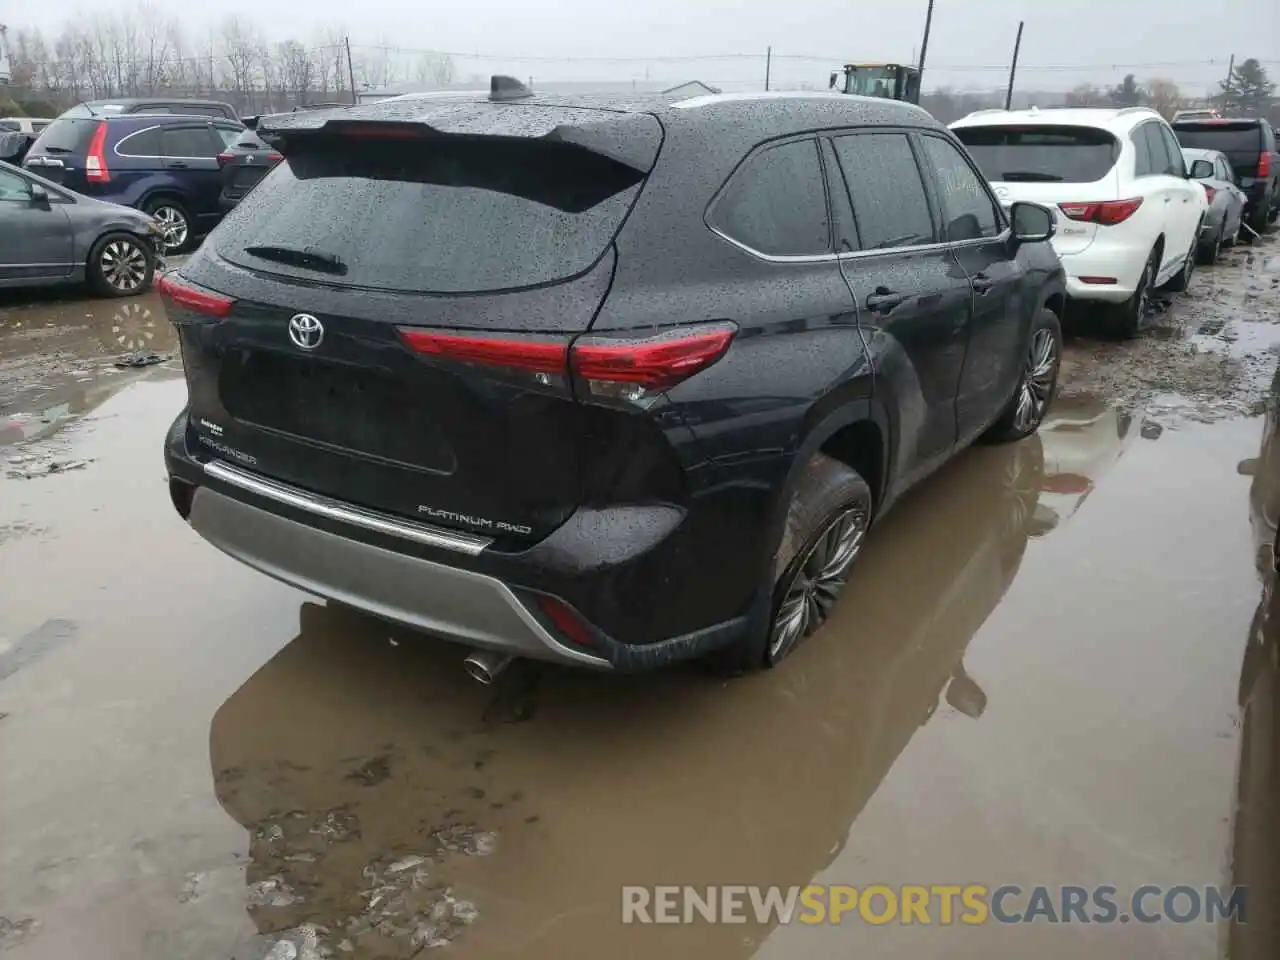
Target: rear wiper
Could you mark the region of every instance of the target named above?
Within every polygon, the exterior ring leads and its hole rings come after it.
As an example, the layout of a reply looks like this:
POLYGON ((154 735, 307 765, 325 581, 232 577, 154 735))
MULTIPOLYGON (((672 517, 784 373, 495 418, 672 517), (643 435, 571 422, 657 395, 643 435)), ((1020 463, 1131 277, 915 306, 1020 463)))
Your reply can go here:
POLYGON ((72 153, 71 149, 66 147, 49 145, 43 148, 46 153, 60 154, 72 153))
POLYGON ((272 260, 300 268, 338 275, 345 275, 348 270, 346 263, 337 255, 309 247, 300 249, 276 245, 245 246, 244 252, 261 259, 272 260))
POLYGON ((1011 171, 1002 173, 1001 179, 1007 182, 1062 182, 1063 178, 1056 175, 1036 172, 1024 171, 1011 171))

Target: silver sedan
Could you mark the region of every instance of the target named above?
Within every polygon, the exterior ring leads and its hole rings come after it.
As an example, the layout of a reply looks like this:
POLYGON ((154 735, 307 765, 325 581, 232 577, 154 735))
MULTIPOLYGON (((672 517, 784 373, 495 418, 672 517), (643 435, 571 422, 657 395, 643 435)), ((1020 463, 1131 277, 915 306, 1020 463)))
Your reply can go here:
POLYGON ((1191 178, 1201 182, 1209 197, 1209 209, 1200 233, 1199 254, 1202 263, 1209 264, 1215 263, 1222 247, 1232 245, 1238 240, 1243 221, 1243 214, 1247 198, 1238 185, 1238 180, 1226 155, 1219 151, 1203 149, 1184 148, 1182 152, 1191 178))

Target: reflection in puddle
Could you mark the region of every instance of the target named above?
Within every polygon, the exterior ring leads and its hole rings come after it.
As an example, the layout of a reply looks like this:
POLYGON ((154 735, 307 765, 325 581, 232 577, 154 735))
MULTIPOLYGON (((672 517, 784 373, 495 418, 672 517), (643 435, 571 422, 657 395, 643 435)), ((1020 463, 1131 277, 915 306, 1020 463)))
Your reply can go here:
POLYGON ((966 646, 1006 594, 1036 526, 1046 455, 1036 436, 1015 446, 971 451, 888 514, 829 624, 778 671, 724 685, 691 668, 644 676, 606 676, 528 664, 534 679, 509 670, 493 688, 482 688, 463 676, 460 649, 407 634, 352 613, 311 603, 301 606, 299 635, 225 702, 211 721, 210 754, 218 801, 250 834, 249 913, 264 938, 312 924, 322 948, 372 957, 407 957, 434 939, 448 939, 467 956, 490 956, 506 950, 537 957, 577 956, 587 941, 604 956, 624 941, 656 956, 678 941, 679 955, 746 958, 769 931, 717 926, 641 929, 618 927, 617 890, 631 883, 805 883, 833 861, 857 816, 916 732, 939 712, 978 721, 987 711, 988 694, 963 663, 966 646), (501 702, 513 696, 536 702, 513 722, 501 702))

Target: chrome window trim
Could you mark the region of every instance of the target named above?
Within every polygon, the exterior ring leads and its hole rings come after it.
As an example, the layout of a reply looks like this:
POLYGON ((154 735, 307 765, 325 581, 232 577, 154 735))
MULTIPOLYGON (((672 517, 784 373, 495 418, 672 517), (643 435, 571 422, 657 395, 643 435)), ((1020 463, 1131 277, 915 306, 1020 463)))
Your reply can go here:
POLYGON ((324 518, 357 526, 363 529, 473 556, 477 556, 493 543, 493 539, 473 534, 448 530, 426 524, 395 518, 389 515, 348 504, 256 475, 216 460, 205 462, 203 469, 208 476, 271 500, 324 518))

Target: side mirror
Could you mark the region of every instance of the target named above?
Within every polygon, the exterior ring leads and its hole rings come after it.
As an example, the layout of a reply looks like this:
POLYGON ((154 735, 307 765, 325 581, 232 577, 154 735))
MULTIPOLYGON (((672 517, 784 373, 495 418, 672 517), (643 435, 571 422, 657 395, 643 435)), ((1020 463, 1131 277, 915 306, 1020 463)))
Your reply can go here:
POLYGON ((1200 159, 1193 162, 1189 175, 1191 179, 1212 179, 1214 175, 1214 167, 1213 163, 1207 160, 1200 159))
POLYGON ((1013 238, 1019 243, 1036 243, 1050 240, 1056 233, 1056 222, 1053 214, 1048 208, 1039 204, 1023 201, 1012 204, 1010 212, 1013 228, 1013 238))
POLYGON ((829 79, 829 89, 835 89, 840 75, 836 72, 831 72, 829 79))
POLYGON ((46 189, 41 184, 30 184, 30 197, 33 202, 43 204, 49 202, 49 195, 46 189))

